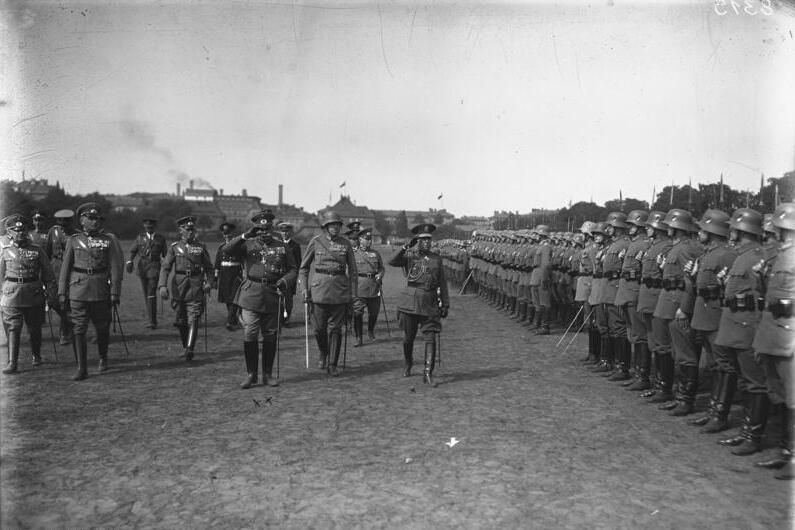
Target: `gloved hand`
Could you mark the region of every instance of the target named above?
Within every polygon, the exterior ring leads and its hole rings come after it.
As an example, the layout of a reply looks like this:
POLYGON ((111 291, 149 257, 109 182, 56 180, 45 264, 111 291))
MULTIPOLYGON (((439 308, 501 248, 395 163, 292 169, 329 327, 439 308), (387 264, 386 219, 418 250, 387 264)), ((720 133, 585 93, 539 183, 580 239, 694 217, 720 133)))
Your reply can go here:
POLYGON ((261 228, 257 226, 253 226, 247 230, 244 234, 244 239, 251 239, 257 237, 260 232, 261 232, 261 228))
POLYGON ((287 291, 287 283, 282 279, 281 279, 276 282, 276 288, 277 292, 281 295, 284 295, 287 291))
POLYGON ((312 301, 308 291, 304 290, 303 293, 303 302, 305 303, 309 303, 312 301))
POLYGON ((675 315, 675 319, 680 327, 685 330, 689 329, 690 325, 690 317, 680 309, 677 309, 675 315))
POLYGON ((133 271, 133 263, 132 261, 128 261, 126 264, 125 268, 127 273, 132 273, 133 271))
POLYGON ((413 237, 409 242, 407 245, 408 248, 412 248, 413 247, 417 244, 418 240, 418 238, 417 237, 413 237))
POLYGON ((449 311, 449 307, 445 306, 442 306, 440 309, 440 317, 442 318, 446 318, 448 315, 449 311))
POLYGON ((112 306, 118 306, 120 303, 120 296, 117 294, 111 294, 110 298, 112 306))
POLYGON ((170 299, 169 298, 169 293, 167 287, 163 286, 159 287, 159 292, 161 299, 166 300, 170 299))

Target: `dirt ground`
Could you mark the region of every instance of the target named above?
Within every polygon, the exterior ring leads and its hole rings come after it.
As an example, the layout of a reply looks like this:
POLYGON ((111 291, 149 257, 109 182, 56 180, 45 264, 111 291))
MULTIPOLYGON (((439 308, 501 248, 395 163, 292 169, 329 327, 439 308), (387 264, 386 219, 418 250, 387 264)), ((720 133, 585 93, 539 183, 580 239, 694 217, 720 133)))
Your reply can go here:
MULTIPOLYGON (((125 276, 121 315, 130 355, 126 356, 119 333, 112 334, 109 371, 98 375, 95 345, 89 344, 90 377, 84 382, 73 382, 74 363, 70 347, 58 346, 57 362, 49 341, 44 342, 45 365, 33 368, 25 341, 18 375, 1 377, 1 528, 638 528, 790 529, 791 486, 752 464, 761 456, 737 457, 715 442, 722 435, 705 435, 618 386, 584 370, 578 362, 587 344, 582 333, 565 355, 554 347, 560 336, 536 337, 472 295, 451 297, 450 316, 444 323, 438 388, 424 386, 420 375, 402 378, 402 349, 393 306, 403 279, 399 269, 389 268, 384 287, 392 336, 381 318, 375 342, 348 349, 344 375, 331 379, 314 367, 317 347, 310 339, 310 369, 306 371, 302 304, 281 339, 281 386, 238 389, 245 376, 241 333, 223 329, 224 306, 211 303, 206 353, 202 335, 192 364, 177 359, 181 349, 168 307, 157 331, 145 330, 142 297, 136 276, 125 276)), ((778 424, 770 425, 764 457, 776 451, 778 424)), ((738 406, 732 420, 739 424, 738 406)))

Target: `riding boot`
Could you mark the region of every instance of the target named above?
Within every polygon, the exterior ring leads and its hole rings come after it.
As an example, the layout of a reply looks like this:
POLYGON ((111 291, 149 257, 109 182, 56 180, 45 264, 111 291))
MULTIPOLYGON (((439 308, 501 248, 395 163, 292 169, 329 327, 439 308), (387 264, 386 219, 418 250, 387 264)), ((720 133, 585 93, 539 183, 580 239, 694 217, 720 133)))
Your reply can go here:
POLYGON ((717 376, 718 382, 718 387, 715 402, 709 419, 700 432, 705 433, 715 433, 725 430, 729 427, 728 420, 731 405, 733 401, 733 396, 737 383, 737 373, 718 372, 717 376))
POLYGON ((258 366, 259 352, 258 341, 254 340, 255 341, 244 341, 243 346, 245 362, 247 373, 247 378, 241 386, 242 389, 248 389, 257 384, 258 378, 258 366))
POLYGON ((601 356, 599 364, 591 371, 595 373, 605 373, 612 372, 615 352, 613 350, 613 345, 608 334, 603 335, 599 332, 599 339, 600 343, 599 348, 601 356))
POLYGON ((424 375, 423 382, 435 387, 437 385, 433 380, 433 372, 436 360, 436 343, 435 340, 432 342, 425 342, 424 375))
POLYGON ((713 374, 710 392, 710 396, 706 411, 704 415, 692 419, 687 422, 689 425, 700 426, 706 425, 714 414, 714 410, 718 397, 718 393, 720 388, 722 376, 722 372, 716 372, 713 374))
POLYGON ((184 353, 184 357, 186 361, 191 361, 194 356, 194 351, 199 332, 199 322, 197 318, 191 321, 188 330, 185 349, 184 353))
POLYGON ((150 321, 149 319, 151 329, 155 329, 158 327, 157 312, 157 298, 153 295, 147 299, 149 307, 149 313, 150 321))
POLYGON ((517 298, 515 297, 510 297, 510 309, 509 318, 513 319, 516 318, 517 314, 518 305, 517 298))
POLYGON ((517 302, 516 311, 514 315, 512 315, 512 320, 516 322, 521 322, 526 314, 526 302, 519 300, 517 302))
POLYGON ((237 307, 235 304, 228 303, 226 304, 227 310, 227 315, 226 322, 225 326, 227 330, 232 331, 236 330, 238 326, 237 307))
POLYGON ((411 374, 411 369, 413 365, 413 343, 409 343, 403 342, 404 367, 404 377, 409 377, 411 374))
POLYGON ((85 334, 75 334, 73 338, 78 367, 77 366, 77 371, 72 380, 78 381, 86 379, 87 375, 87 342, 85 334))
POLYGON ((595 358, 594 352, 595 346, 595 337, 594 330, 588 328, 588 346, 587 353, 586 357, 580 359, 580 363, 589 364, 593 362, 595 358))
POLYGON ((327 333, 324 331, 317 331, 316 334, 316 340, 319 348, 318 369, 328 369, 329 346, 327 333))
POLYGON ((353 325, 355 340, 353 347, 359 347, 363 345, 363 314, 354 314, 353 319, 353 325))
POLYGON ((631 379, 630 371, 629 371, 631 356, 631 346, 626 336, 620 336, 612 339, 614 350, 616 351, 617 365, 616 371, 607 379, 610 381, 626 381, 631 379))
POLYGON ((769 407, 770 403, 767 393, 756 393, 750 395, 749 412, 745 419, 744 439, 741 444, 731 451, 733 455, 744 456, 752 454, 761 451, 761 442, 766 426, 769 407))
POLYGON ((370 313, 368 311, 367 332, 369 341, 374 341, 376 338, 374 331, 377 323, 378 316, 378 312, 370 313))
POLYGON ((781 418, 782 434, 780 445, 780 452, 775 456, 766 460, 758 462, 755 465, 759 467, 771 469, 779 469, 785 466, 792 460, 793 452, 793 416, 795 413, 795 409, 790 409, 783 407, 781 418))
POLYGON ((657 355, 658 365, 658 390, 649 400, 650 403, 665 403, 673 400, 673 395, 672 391, 674 371, 674 361, 671 355, 657 355))
POLYGON ((545 306, 540 306, 537 312, 538 325, 534 335, 549 335, 550 331, 549 320, 549 308, 545 306))
POLYGON ((278 378, 273 376, 273 368, 276 355, 276 345, 275 336, 270 340, 263 340, 262 346, 263 368, 263 385, 274 387, 279 386, 278 378))
POLYGON ((97 332, 97 344, 99 359, 99 363, 98 372, 105 372, 108 368, 108 357, 109 335, 109 331, 103 331, 101 332, 97 332))
POLYGON ((2 371, 3 374, 12 374, 17 372, 21 333, 21 328, 8 333, 7 337, 8 345, 7 343, 8 351, 8 362, 6 367, 2 371))
POLYGON ((686 366, 680 365, 680 379, 676 397, 676 407, 670 411, 670 415, 675 416, 684 416, 692 413, 694 409, 694 405, 698 388, 698 366, 686 366))
POLYGON ((637 367, 637 372, 638 376, 636 381, 627 387, 627 390, 632 391, 643 391, 651 388, 650 376, 651 360, 651 352, 649 351, 648 344, 644 342, 635 344, 635 352, 637 367))
POLYGON ((534 304, 528 303, 527 313, 527 317, 524 323, 525 326, 532 329, 534 326, 537 310, 537 308, 534 304))
POLYGON ((341 352, 342 337, 339 331, 332 331, 329 338, 330 342, 330 355, 331 361, 329 365, 328 373, 335 377, 339 375, 337 370, 339 357, 341 352))
MULTIPOLYGON (((186 325, 180 324, 179 326, 178 324, 178 329, 180 336, 182 346, 183 350, 187 346, 188 342, 188 326, 186 325)), ((184 351, 183 354, 184 356, 184 351)))

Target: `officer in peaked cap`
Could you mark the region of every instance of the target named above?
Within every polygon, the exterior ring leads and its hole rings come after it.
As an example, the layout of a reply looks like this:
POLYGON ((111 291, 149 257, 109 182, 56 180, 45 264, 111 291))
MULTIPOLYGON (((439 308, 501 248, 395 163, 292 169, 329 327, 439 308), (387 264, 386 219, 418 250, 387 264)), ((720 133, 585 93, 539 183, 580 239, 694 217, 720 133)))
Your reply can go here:
MULTIPOLYGON (((286 221, 281 221, 276 223, 276 227, 280 234, 282 240, 287 248, 288 252, 292 254, 296 264, 300 265, 302 258, 302 253, 300 244, 293 238, 294 228, 292 224, 286 221)), ((296 281, 292 281, 288 286, 288 293, 285 294, 285 313, 283 316, 283 327, 289 327, 289 321, 291 316, 294 303, 294 298, 296 291, 296 281)))
POLYGON ((14 214, 6 218, 4 224, 10 240, 9 244, 0 250, 0 281, 2 281, 2 295, 0 299, 0 310, 8 341, 8 364, 3 370, 4 375, 17 372, 22 327, 24 322, 29 330, 33 364, 38 365, 42 363, 41 354, 42 335, 41 330, 44 320, 45 295, 50 306, 57 305, 57 292, 54 277, 43 249, 32 243, 27 232, 27 222, 22 216, 14 214))
POLYGON ((162 260, 166 253, 167 244, 164 236, 156 232, 157 220, 153 218, 144 218, 142 222, 144 231, 137 235, 129 251, 129 258, 126 264, 127 273, 132 273, 134 269, 134 260, 138 258, 137 274, 140 280, 145 302, 145 311, 147 319, 146 327, 150 329, 157 329, 157 286, 162 260))
POLYGON ((230 253, 230 243, 235 237, 236 224, 229 222, 224 222, 219 226, 223 239, 215 255, 213 285, 217 290, 218 302, 225 304, 227 311, 225 326, 227 330, 233 331, 239 328, 238 315, 239 308, 234 303, 234 298, 243 276, 243 264, 230 253))
POLYGON ((78 206, 77 213, 82 230, 68 238, 64 253, 59 279, 59 298, 62 310, 68 310, 74 326, 74 346, 79 366, 73 380, 81 380, 87 378, 87 349, 86 334, 89 322, 93 322, 97 335, 97 343, 99 358, 99 371, 105 371, 109 365, 107 360, 110 325, 114 308, 119 304, 123 271, 123 252, 116 236, 104 230, 102 226, 103 217, 99 205, 93 201, 78 206))
POLYGON ((43 211, 38 210, 34 210, 31 219, 33 228, 29 233, 29 237, 32 243, 43 248, 46 246, 47 235, 47 231, 44 226, 46 221, 46 216, 43 211))
POLYGON ((339 235, 343 222, 338 213, 329 209, 323 214, 322 223, 323 233, 313 238, 308 244, 299 269, 299 275, 305 303, 312 302, 312 318, 315 328, 315 334, 320 353, 318 365, 320 369, 326 369, 330 375, 336 376, 338 363, 342 342, 342 329, 347 307, 358 295, 357 272, 355 256, 351 243, 339 235))
POLYGON ((381 290, 382 282, 385 271, 380 253, 372 247, 372 229, 366 228, 359 232, 360 245, 355 251, 356 266, 357 266, 358 296, 353 303, 353 322, 355 341, 354 347, 362 346, 363 342, 363 315, 366 308, 368 315, 367 330, 369 340, 375 340, 374 330, 377 321, 381 303, 381 290))
POLYGON ((431 251, 432 233, 437 229, 435 225, 428 223, 415 226, 411 231, 414 237, 405 245, 388 261, 389 265, 403 268, 406 274, 407 284, 398 297, 398 310, 399 320, 403 334, 403 349, 405 364, 404 376, 409 376, 413 363, 413 345, 418 329, 423 335, 425 344, 424 375, 423 382, 435 386, 432 378, 437 352, 437 336, 441 329, 440 318, 446 318, 449 310, 449 298, 442 260, 439 255, 431 251), (417 250, 409 252, 416 244, 417 250))
MULTIPOLYGON (((72 221, 74 217, 74 211, 69 209, 62 209, 55 212, 53 216, 54 220, 54 224, 48 231, 44 246, 45 252, 49 259, 53 275, 57 278, 59 277, 62 263, 63 255, 68 238, 75 232, 72 226, 72 221)), ((65 345, 71 343, 73 338, 72 327, 68 312, 63 312, 57 303, 53 308, 60 318, 59 329, 60 344, 65 345)))
POLYGON ((187 362, 194 358, 195 346, 199 332, 199 323, 202 315, 206 309, 206 299, 212 287, 212 276, 213 266, 204 243, 197 240, 195 225, 196 219, 192 216, 185 216, 176 221, 179 230, 180 240, 171 244, 168 248, 162 264, 158 284, 159 292, 162 299, 167 300, 171 297, 171 306, 176 312, 174 325, 178 328, 183 348, 182 356, 187 362), (171 275, 170 292, 168 286, 171 275))
POLYGON ((230 241, 227 250, 231 258, 243 264, 245 275, 233 301, 240 309, 240 322, 243 327, 243 348, 247 377, 241 388, 248 389, 258 382, 259 352, 259 336, 262 335, 262 352, 263 384, 277 387, 278 383, 272 372, 277 349, 277 331, 279 327, 280 314, 283 310, 283 299, 289 291, 289 285, 295 281, 297 266, 293 254, 289 253, 284 242, 271 231, 274 217, 271 211, 267 210, 252 216, 253 226, 244 233, 230 241))

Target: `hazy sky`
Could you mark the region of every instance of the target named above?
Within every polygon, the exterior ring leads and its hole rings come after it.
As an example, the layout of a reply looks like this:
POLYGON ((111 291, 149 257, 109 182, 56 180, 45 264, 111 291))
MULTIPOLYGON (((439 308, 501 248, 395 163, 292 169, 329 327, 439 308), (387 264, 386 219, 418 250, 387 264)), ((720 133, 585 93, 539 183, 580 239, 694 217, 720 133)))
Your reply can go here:
POLYGON ((268 202, 275 202, 278 183, 285 186, 285 200, 316 211, 344 191, 357 203, 376 208, 446 208, 457 215, 488 215, 496 209, 527 211, 534 207, 557 208, 579 200, 607 201, 619 195, 649 200, 654 186, 715 181, 723 171, 726 183, 738 189, 758 189, 761 174, 778 177, 795 166, 795 12, 774 1, 771 15, 760 12, 768 1, 751 0, 753 15, 722 6, 718 15, 712 0, 685 2, 387 2, 359 1, 339 3, 282 0, 270 2, 1 2, 0 126, 8 136, 0 147, 0 178, 43 178, 60 181, 70 193, 168 191, 192 178, 233 194, 244 188, 268 202))

